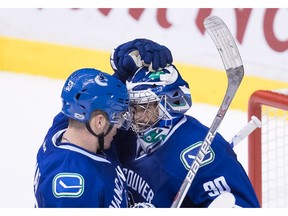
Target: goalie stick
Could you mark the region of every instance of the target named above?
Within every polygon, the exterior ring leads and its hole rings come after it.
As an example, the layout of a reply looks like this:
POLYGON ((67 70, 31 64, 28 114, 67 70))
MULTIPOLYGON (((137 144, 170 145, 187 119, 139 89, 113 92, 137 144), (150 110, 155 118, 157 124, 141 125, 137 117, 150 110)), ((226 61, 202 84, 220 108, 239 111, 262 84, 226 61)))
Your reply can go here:
POLYGON ((220 107, 206 136, 200 147, 194 160, 190 167, 188 172, 170 208, 179 208, 181 205, 197 173, 206 154, 207 153, 220 125, 231 103, 244 76, 244 69, 240 55, 237 46, 231 33, 226 25, 222 20, 222 19, 216 16, 210 16, 204 19, 204 24, 205 28, 212 39, 217 48, 222 60, 228 79, 228 84, 224 98, 220 107))
POLYGON ((260 120, 255 116, 252 116, 250 121, 242 128, 239 131, 236 135, 232 137, 232 138, 229 142, 230 146, 233 148, 240 142, 248 136, 257 128, 261 128, 262 124, 260 120))
POLYGON ((256 116, 252 116, 250 121, 232 138, 230 142, 229 142, 231 147, 233 148, 240 142, 245 138, 257 128, 260 128, 262 126, 261 122, 256 116))

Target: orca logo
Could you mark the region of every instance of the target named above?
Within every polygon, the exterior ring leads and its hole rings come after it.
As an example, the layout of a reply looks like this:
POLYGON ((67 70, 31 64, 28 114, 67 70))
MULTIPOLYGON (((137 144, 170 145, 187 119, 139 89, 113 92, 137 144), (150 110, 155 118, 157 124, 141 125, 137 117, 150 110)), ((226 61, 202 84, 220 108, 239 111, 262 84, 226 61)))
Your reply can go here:
POLYGON ((84 190, 84 179, 80 174, 76 173, 59 173, 54 177, 52 185, 52 189, 54 196, 58 198, 63 197, 70 197, 75 198, 79 197, 83 194, 84 190))
POLYGON ((94 79, 97 84, 101 86, 108 86, 108 82, 107 84, 108 81, 106 77, 102 74, 100 74, 96 76, 95 79, 94 79))
MULTIPOLYGON (((193 162, 201 146, 202 142, 198 142, 191 145, 182 151, 180 155, 180 159, 186 169, 189 170, 189 169, 193 162)), ((210 163, 214 160, 215 156, 215 154, 211 147, 209 147, 209 149, 204 158, 200 167, 204 166, 210 163)))

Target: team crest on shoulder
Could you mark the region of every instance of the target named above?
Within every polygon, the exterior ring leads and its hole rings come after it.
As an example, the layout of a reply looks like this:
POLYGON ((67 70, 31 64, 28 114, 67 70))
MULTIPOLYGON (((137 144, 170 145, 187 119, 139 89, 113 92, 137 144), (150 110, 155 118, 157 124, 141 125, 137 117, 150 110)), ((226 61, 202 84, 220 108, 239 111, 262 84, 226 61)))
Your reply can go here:
MULTIPOLYGON (((189 170, 189 169, 197 154, 202 143, 203 142, 198 142, 191 145, 182 151, 180 155, 180 159, 186 169, 189 170)), ((204 166, 210 163, 214 160, 215 156, 215 154, 211 147, 209 147, 209 149, 207 153, 204 158, 200 167, 204 166)))
POLYGON ((75 198, 79 197, 83 194, 84 190, 84 180, 83 176, 77 173, 59 173, 53 178, 52 189, 54 196, 58 198, 63 197, 68 197, 75 198))

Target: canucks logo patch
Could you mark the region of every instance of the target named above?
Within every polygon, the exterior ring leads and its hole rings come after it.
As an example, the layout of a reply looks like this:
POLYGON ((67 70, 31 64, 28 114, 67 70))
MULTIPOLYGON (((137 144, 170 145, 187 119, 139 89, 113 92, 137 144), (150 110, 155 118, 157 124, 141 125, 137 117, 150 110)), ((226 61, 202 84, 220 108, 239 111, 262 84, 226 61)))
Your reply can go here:
MULTIPOLYGON (((180 159, 186 169, 189 170, 189 169, 197 154, 199 150, 202 143, 203 142, 199 142, 195 143, 183 150, 180 155, 180 159)), ((204 158, 200 167, 204 166, 210 163, 214 160, 215 156, 215 154, 211 147, 209 147, 209 149, 207 153, 204 158)))
POLYGON ((97 75, 94 80, 95 80, 96 83, 101 86, 108 86, 108 80, 102 73, 98 75, 97 75))
POLYGON ((81 174, 75 173, 59 173, 54 177, 52 185, 52 189, 54 196, 58 198, 63 197, 71 197, 75 198, 79 197, 83 194, 84 190, 84 179, 81 174))

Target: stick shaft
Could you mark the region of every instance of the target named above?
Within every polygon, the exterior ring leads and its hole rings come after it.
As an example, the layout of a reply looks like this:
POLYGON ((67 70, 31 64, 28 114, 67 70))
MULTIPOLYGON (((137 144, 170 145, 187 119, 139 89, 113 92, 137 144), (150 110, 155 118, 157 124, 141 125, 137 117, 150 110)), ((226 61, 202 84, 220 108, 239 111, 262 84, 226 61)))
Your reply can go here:
POLYGON ((233 99, 242 80, 244 76, 244 70, 240 54, 237 47, 233 37, 225 24, 219 17, 215 16, 209 16, 204 21, 204 25, 206 29, 213 41, 217 48, 222 60, 228 79, 228 84, 226 92, 223 100, 219 109, 207 134, 194 160, 191 165, 185 178, 170 208, 179 208, 181 205, 198 171, 205 156, 209 150, 210 146, 211 145, 219 127, 233 99))
POLYGON ((261 122, 256 116, 252 116, 250 121, 232 138, 230 142, 229 142, 232 148, 233 148, 240 142, 244 139, 256 129, 261 127, 261 122))

